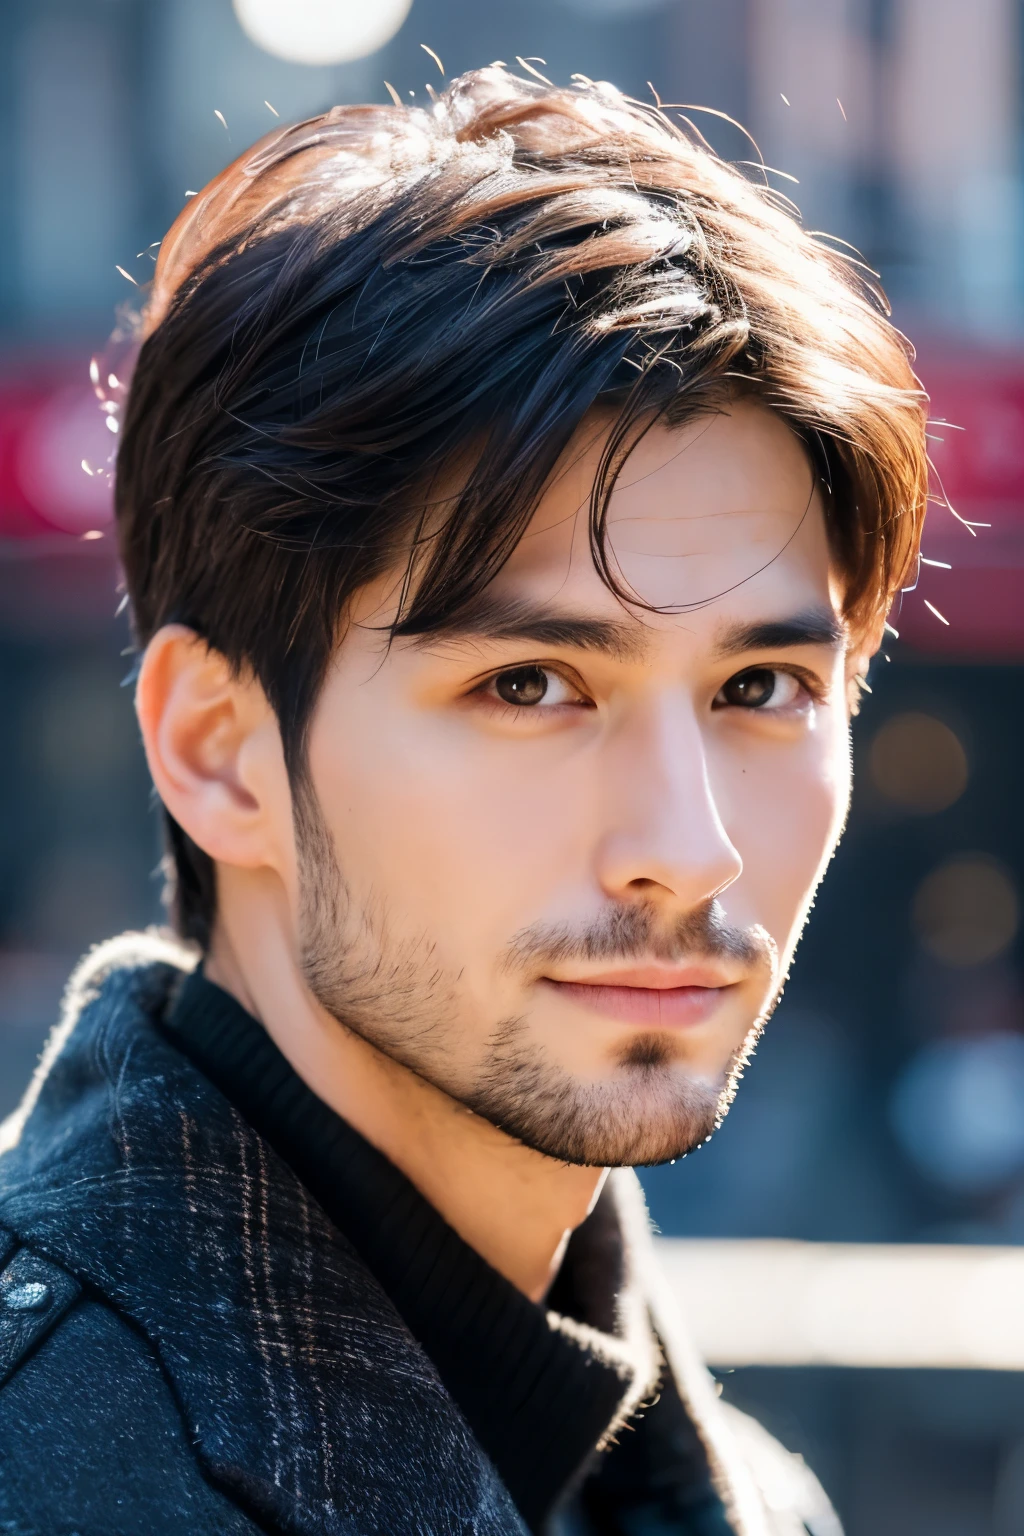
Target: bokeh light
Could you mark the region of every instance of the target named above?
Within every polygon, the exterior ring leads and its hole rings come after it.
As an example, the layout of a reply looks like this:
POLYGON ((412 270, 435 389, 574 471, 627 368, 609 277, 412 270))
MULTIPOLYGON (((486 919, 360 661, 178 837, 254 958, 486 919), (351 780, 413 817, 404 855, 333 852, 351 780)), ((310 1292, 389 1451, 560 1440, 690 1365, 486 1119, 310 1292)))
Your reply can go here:
POLYGON ((353 0, 234 0, 234 8, 238 21, 249 38, 268 53, 291 62, 312 65, 336 64, 365 57, 377 51, 397 33, 411 9, 412 0, 374 0, 369 4, 353 0))
POLYGON ((964 854, 952 858, 931 872, 918 887, 913 906, 914 923, 921 943, 930 955, 947 965, 960 967, 983 964, 1004 952, 1015 938, 1019 919, 1019 903, 1013 879, 999 862, 984 854, 964 854))
POLYGON ((960 798, 967 786, 969 774, 967 757, 963 745, 954 731, 940 719, 922 712, 909 712, 895 715, 883 724, 872 741, 869 756, 869 771, 875 787, 888 799, 908 811, 919 814, 931 814, 944 810, 960 798))
POLYGON ((1000 1183, 1024 1167, 1024 1037, 1005 1031, 974 1037, 933 1040, 913 1057, 895 1088, 890 1111, 894 1132, 912 1162, 929 1178, 948 1189, 967 1193, 980 1191, 1000 1183))

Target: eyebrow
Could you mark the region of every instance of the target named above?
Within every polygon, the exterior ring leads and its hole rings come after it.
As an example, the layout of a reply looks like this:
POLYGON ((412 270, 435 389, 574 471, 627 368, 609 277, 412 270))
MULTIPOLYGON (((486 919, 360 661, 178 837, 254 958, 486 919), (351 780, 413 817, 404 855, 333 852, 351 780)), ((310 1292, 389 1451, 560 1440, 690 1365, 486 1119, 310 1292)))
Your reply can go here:
POLYGON ((715 651, 722 658, 754 650, 773 650, 806 646, 822 646, 834 649, 844 648, 848 642, 847 627, 830 608, 813 606, 787 618, 731 625, 717 633, 715 651))
POLYGON ((416 644, 424 647, 440 637, 456 640, 526 641, 531 643, 594 651, 622 661, 636 661, 646 653, 650 642, 645 627, 640 621, 605 619, 553 608, 518 598, 492 599, 484 595, 457 612, 447 624, 415 637, 416 644))

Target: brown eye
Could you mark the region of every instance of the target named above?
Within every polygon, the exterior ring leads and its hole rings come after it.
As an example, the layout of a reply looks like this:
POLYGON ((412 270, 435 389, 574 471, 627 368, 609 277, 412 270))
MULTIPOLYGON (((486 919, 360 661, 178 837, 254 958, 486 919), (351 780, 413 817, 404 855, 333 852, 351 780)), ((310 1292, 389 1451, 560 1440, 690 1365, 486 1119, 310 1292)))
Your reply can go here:
POLYGON ((497 675, 493 681, 495 692, 506 703, 518 706, 527 706, 539 704, 548 692, 549 683, 548 674, 543 668, 534 665, 510 669, 497 675))
POLYGON ((780 674, 773 669, 763 668, 754 668, 736 675, 723 686, 716 701, 728 706, 750 709, 762 708, 772 702, 777 702, 776 695, 780 674))

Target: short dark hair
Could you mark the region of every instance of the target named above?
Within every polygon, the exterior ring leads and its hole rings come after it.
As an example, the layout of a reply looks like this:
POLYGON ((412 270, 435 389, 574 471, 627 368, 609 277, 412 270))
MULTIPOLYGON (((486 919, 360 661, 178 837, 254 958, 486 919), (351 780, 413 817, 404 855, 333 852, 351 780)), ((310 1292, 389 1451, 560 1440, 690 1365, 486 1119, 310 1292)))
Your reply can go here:
MULTIPOLYGON (((588 412, 606 406, 614 423, 591 503, 591 548, 605 581, 620 590, 602 537, 608 494, 627 451, 654 420, 681 421, 746 389, 780 413, 805 440, 825 488, 829 535, 853 628, 877 626, 917 557, 926 498, 925 409, 906 342, 889 323, 883 297, 861 268, 803 229, 762 177, 723 163, 689 124, 579 77, 571 89, 548 87, 492 67, 454 80, 433 108, 350 106, 268 135, 189 204, 164 242, 121 430, 115 493, 122 555, 139 646, 166 622, 182 622, 261 683, 277 715, 292 782, 304 772, 306 729, 354 591, 403 560, 409 567, 395 634, 439 629, 498 571, 521 537, 554 466, 588 412), (466 466, 458 492, 440 500, 434 489, 456 464, 466 466)), ((185 936, 207 943, 216 902, 212 862, 168 816, 176 924, 185 936)))

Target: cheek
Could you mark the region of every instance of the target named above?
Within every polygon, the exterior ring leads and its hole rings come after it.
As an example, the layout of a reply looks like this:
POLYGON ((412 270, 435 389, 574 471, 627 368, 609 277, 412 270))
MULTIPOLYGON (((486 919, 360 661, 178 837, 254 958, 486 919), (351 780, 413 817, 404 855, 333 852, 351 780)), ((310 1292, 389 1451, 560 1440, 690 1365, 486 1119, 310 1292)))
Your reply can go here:
POLYGON ((762 923, 785 954, 797 936, 809 902, 829 860, 843 826, 850 794, 850 761, 847 723, 844 718, 833 721, 825 716, 819 728, 791 750, 768 751, 733 774, 727 829, 743 861, 743 872, 735 891, 735 900, 743 903, 743 921, 762 923))
POLYGON ((494 955, 543 908, 551 886, 564 876, 568 860, 565 808, 557 791, 558 765, 545 774, 518 752, 470 730, 459 722, 376 708, 360 721, 357 706, 346 712, 344 731, 327 708, 316 722, 310 743, 310 767, 320 806, 334 838, 339 863, 355 903, 369 898, 387 910, 393 934, 429 935, 445 964, 472 968, 478 956, 494 955))

